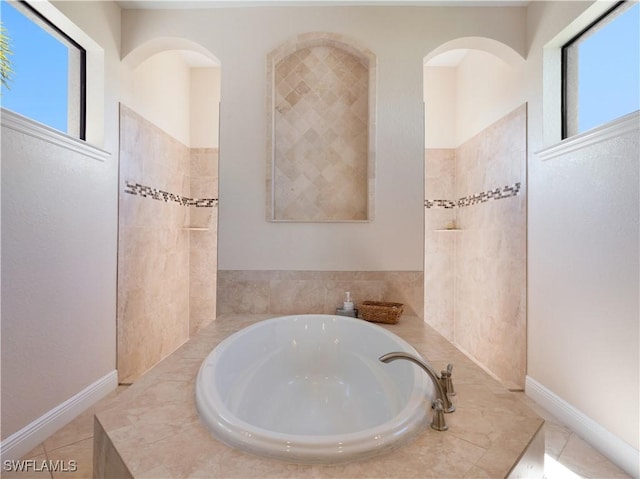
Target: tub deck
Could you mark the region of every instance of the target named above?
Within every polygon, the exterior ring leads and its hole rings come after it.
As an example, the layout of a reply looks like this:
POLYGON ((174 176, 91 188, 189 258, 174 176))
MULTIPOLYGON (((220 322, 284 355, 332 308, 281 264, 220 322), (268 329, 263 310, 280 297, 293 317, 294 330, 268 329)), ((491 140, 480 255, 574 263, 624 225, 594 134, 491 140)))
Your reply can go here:
POLYGON ((222 315, 116 398, 110 408, 96 415, 94 438, 94 478, 135 478, 222 477, 227 478, 314 477, 455 478, 542 477, 544 453, 543 419, 416 316, 403 316, 397 325, 381 325, 406 340, 437 369, 444 369, 449 361, 454 364, 454 384, 458 394, 452 399, 458 410, 445 416, 449 431, 439 432, 427 428, 408 443, 375 458, 337 466, 290 464, 241 452, 214 439, 198 417, 194 402, 195 379, 200 365, 209 352, 224 338, 246 326, 277 315, 222 315))

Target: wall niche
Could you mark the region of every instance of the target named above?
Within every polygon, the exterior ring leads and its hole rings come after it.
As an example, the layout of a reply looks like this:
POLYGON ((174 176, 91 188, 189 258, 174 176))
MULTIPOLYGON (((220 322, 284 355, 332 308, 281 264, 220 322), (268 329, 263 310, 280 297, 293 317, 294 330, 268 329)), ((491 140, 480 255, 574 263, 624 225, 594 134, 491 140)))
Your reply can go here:
POLYGON ((375 56, 370 51, 339 35, 327 33, 309 33, 297 37, 271 52, 267 57, 268 73, 268 89, 267 220, 272 221, 295 222, 348 222, 371 221, 373 217, 375 142, 375 56))

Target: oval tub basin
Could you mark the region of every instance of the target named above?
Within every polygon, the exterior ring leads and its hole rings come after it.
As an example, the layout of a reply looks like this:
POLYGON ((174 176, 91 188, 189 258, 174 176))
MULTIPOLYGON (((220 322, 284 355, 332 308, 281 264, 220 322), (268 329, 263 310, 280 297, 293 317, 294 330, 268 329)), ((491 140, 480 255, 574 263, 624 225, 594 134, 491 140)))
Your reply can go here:
POLYGON ((384 364, 377 359, 389 351, 402 351, 418 355, 414 348, 401 338, 383 328, 358 319, 328 315, 298 315, 281 317, 262 321, 237 332, 217 345, 202 363, 196 381, 196 404, 200 418, 216 438, 233 447, 249 452, 296 463, 315 463, 330 464, 348 462, 373 456, 396 446, 427 428, 427 411, 434 394, 433 385, 421 370, 405 361, 384 364))

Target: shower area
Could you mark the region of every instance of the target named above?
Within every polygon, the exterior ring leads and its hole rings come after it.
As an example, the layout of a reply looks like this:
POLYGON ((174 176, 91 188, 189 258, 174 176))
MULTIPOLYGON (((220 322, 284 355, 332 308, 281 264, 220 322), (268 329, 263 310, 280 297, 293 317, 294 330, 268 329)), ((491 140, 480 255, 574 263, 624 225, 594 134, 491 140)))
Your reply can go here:
POLYGON ((518 58, 513 58, 496 45, 489 44, 487 49, 479 50, 458 42, 441 49, 427 58, 424 65, 425 125, 425 186, 424 320, 511 390, 523 390, 526 372, 526 176, 527 154, 527 106, 508 96, 519 79, 518 58))
POLYGON ((158 362, 174 351, 216 317, 218 169, 218 133, 220 90, 220 65, 216 58, 198 46, 179 44, 168 50, 166 43, 158 41, 139 47, 122 60, 127 69, 130 95, 120 103, 119 235, 118 242, 117 360, 120 384, 131 384, 158 362))

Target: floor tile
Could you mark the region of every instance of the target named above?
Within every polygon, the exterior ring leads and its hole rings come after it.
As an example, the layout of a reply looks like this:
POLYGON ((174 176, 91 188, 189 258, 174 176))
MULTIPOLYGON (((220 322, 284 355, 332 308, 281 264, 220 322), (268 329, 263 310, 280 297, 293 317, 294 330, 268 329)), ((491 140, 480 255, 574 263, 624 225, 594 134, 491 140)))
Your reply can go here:
POLYGON ((627 474, 611 462, 587 443, 575 434, 572 434, 558 459, 559 463, 583 477, 593 479, 599 479, 630 478, 627 474))
POLYGON ((41 445, 33 450, 41 449, 43 454, 32 456, 27 455, 19 461, 15 461, 8 465, 6 461, 2 463, 2 469, 0 476, 4 479, 51 479, 52 475, 48 468, 44 467, 44 466, 48 465, 47 457, 41 445))
POLYGON ((75 443, 81 440, 88 439, 93 437, 93 418, 95 411, 91 407, 90 410, 84 412, 75 419, 45 440, 43 444, 47 451, 50 452, 67 445, 75 443))
POLYGON ((545 453, 551 457, 557 459, 566 445, 572 433, 569 429, 559 424, 547 421, 544 426, 545 436, 545 453))
POLYGON ((42 443, 38 445, 31 451, 23 456, 22 459, 27 459, 34 458, 40 456, 44 456, 46 453, 42 443))
POLYGON ((65 426, 45 440, 43 444, 47 452, 49 452, 64 446, 89 438, 93 437, 93 416, 98 412, 105 409, 117 396, 126 390, 128 386, 119 386, 97 403, 89 408, 65 426))
POLYGON ((53 471, 53 479, 61 478, 86 479, 91 479, 93 474, 93 437, 69 445, 61 447, 52 451, 48 452, 49 460, 56 464, 60 465, 60 471, 53 471))

